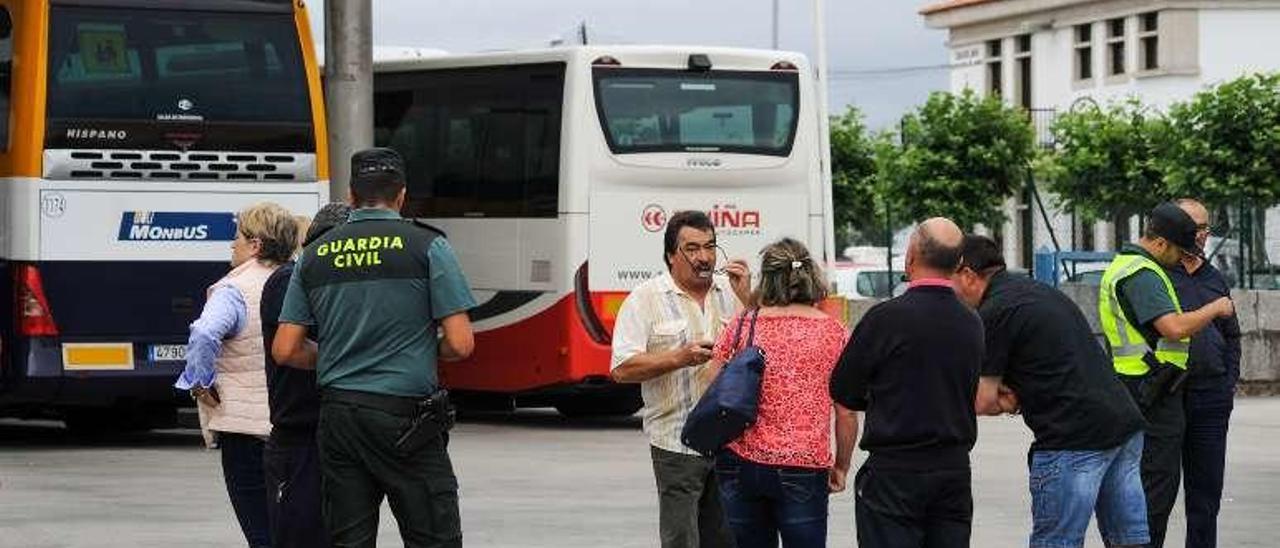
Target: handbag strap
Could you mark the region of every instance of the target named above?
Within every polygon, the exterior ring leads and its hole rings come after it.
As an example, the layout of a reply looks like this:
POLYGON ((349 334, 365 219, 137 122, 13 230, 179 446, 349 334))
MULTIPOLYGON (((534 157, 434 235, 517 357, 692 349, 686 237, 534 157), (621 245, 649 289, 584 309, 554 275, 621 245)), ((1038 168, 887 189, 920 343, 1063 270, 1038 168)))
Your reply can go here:
POLYGON ((749 313, 751 317, 751 323, 749 327, 749 331, 747 343, 748 347, 752 345, 754 340, 754 330, 759 311, 759 308, 753 308, 750 312, 744 313, 740 316, 732 348, 734 353, 738 351, 744 324, 749 313))
POLYGON ((747 343, 747 347, 753 346, 756 321, 758 317, 759 312, 760 308, 754 308, 751 312, 751 321, 749 329, 749 333, 747 343))

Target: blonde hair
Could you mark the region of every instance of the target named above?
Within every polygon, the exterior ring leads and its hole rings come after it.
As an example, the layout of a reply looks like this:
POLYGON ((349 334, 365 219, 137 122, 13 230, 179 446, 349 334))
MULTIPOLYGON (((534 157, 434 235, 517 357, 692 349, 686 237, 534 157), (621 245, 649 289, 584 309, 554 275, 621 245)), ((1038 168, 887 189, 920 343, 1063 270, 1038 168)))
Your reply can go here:
POLYGON ((298 246, 296 247, 300 248, 304 245, 308 231, 312 222, 312 218, 302 215, 295 215, 294 218, 297 224, 298 246))
POLYGON ((820 267, 812 258, 808 250, 801 242, 789 238, 785 238, 765 247, 761 253, 761 279, 752 300, 759 306, 785 306, 798 303, 811 305, 820 302, 828 296, 829 290, 825 275, 820 267))
POLYGON ((257 239, 261 242, 257 259, 277 264, 287 262, 293 255, 298 245, 298 224, 291 212, 276 203, 264 202, 247 207, 237 214, 238 231, 248 239, 257 239))

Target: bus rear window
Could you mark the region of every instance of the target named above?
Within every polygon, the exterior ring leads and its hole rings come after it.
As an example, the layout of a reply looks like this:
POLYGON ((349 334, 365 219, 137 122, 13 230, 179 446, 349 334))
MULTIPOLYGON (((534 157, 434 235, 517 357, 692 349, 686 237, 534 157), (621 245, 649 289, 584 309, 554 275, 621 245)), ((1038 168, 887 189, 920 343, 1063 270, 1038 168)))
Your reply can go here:
POLYGON ((616 154, 650 152, 733 152, 785 156, 790 153, 796 131, 798 106, 798 75, 793 72, 755 72, 715 71, 704 73, 671 70, 598 68, 594 72, 597 109, 611 150, 616 154))
POLYGON ((52 10, 49 45, 48 117, 57 120, 154 120, 180 122, 273 122, 310 123, 311 110, 298 36, 292 14, 255 14, 251 17, 235 13, 143 9, 55 6, 52 10))
POLYGON ((554 218, 558 212, 561 123, 565 76, 565 63, 549 63, 445 69, 379 74, 375 76, 375 144, 396 149, 405 159, 407 174, 407 200, 402 213, 418 217, 459 217, 554 218))

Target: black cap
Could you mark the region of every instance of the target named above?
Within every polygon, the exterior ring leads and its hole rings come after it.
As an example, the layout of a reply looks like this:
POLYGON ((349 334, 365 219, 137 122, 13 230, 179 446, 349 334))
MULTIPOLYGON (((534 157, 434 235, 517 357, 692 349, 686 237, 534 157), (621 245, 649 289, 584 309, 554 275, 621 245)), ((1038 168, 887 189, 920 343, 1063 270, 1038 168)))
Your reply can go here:
POLYGON ((1167 202, 1159 205, 1150 212, 1148 218, 1148 227, 1151 232, 1177 246, 1186 252, 1199 256, 1203 253, 1196 242, 1197 228, 1195 221, 1182 208, 1171 202, 1167 202))
POLYGON ((403 160, 395 150, 388 148, 370 148, 355 152, 351 158, 351 175, 353 179, 371 175, 387 173, 392 174, 403 181, 405 172, 403 160))

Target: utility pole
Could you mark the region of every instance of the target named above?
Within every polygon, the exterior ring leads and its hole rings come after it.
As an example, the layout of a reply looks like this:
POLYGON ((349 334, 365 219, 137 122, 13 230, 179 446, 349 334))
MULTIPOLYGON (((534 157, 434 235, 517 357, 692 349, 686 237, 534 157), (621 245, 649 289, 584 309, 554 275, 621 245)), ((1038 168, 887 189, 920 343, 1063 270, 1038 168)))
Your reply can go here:
POLYGON ((833 270, 837 259, 834 238, 834 217, 830 136, 830 122, 828 112, 828 66, 827 59, 824 0, 814 0, 814 19, 816 46, 816 65, 815 76, 817 92, 815 111, 818 115, 820 154, 820 161, 822 170, 821 179, 824 202, 823 206, 824 248, 828 271, 833 270))
POLYGON ((588 45, 588 39, 587 24, 585 20, 581 20, 579 27, 579 37, 581 45, 588 45))
POLYGON ((779 50, 779 6, 780 0, 772 0, 772 32, 771 49, 775 50, 779 50))
POLYGON ((372 0, 325 0, 325 91, 328 132, 330 176, 330 199, 334 201, 346 201, 349 190, 351 156, 355 151, 373 146, 372 0))

